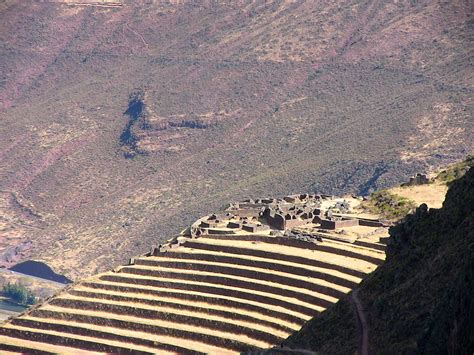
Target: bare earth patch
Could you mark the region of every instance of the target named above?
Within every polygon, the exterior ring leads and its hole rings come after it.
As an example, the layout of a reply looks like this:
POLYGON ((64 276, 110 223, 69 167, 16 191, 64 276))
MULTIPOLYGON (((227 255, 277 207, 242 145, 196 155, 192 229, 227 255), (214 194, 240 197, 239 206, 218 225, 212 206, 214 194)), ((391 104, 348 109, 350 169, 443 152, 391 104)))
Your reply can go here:
POLYGON ((435 183, 431 184, 416 186, 397 187, 390 190, 397 195, 403 197, 413 200, 418 205, 425 203, 431 208, 441 208, 448 188, 445 184, 435 183))

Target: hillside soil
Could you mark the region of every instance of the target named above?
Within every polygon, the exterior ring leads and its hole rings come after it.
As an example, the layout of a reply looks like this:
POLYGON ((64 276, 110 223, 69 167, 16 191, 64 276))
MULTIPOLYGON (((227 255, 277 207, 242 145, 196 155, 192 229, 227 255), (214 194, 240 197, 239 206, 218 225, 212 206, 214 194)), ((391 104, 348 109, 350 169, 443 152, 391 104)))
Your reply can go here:
POLYGON ((280 196, 300 192, 369 194, 372 190, 396 185, 417 172, 426 172, 462 158, 474 149, 472 111, 472 70, 469 62, 472 9, 467 1, 340 1, 148 2, 117 1, 113 4, 61 1, 29 2, 9 0, 0 3, 0 265, 9 266, 28 259, 41 260, 73 280, 123 264, 129 257, 149 251, 149 247, 178 232, 200 216, 220 209, 225 202, 256 196, 280 196))

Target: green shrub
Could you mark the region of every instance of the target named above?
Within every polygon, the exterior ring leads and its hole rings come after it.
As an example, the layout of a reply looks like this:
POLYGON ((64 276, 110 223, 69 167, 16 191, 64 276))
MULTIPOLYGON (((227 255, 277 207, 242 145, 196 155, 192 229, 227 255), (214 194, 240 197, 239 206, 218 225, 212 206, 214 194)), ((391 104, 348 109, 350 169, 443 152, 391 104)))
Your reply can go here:
POLYGON ((442 171, 436 176, 436 180, 444 182, 448 185, 454 181, 462 177, 470 167, 474 166, 474 155, 468 155, 466 159, 462 162, 453 165, 446 169, 442 171))
POLYGON ((373 193, 370 195, 370 199, 366 206, 370 211, 381 215, 385 218, 392 219, 398 219, 403 217, 412 211, 416 208, 416 203, 410 199, 399 196, 391 193, 385 190, 381 190, 373 193))
POLYGON ((28 289, 23 285, 16 283, 13 284, 9 283, 3 287, 3 293, 14 301, 19 304, 30 305, 35 303, 36 301, 35 295, 28 289))

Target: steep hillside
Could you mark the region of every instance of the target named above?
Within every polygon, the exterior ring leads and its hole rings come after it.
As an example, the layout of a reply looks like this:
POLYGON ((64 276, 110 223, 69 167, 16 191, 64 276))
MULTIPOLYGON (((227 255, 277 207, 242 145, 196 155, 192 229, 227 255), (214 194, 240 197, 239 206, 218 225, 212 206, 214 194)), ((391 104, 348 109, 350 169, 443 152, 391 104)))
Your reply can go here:
POLYGON ((472 135, 472 77, 469 63, 472 10, 468 1, 333 1, 131 2, 50 1, 36 2, 6 0, 0 4, 0 237, 1 263, 6 266, 32 258, 46 262, 56 270, 72 278, 102 271, 146 250, 150 244, 178 231, 200 215, 218 209, 225 202, 257 195, 283 195, 300 191, 335 193, 356 192, 363 193, 398 183, 419 170, 428 170, 460 158, 474 150, 472 135))
MULTIPOLYGON (((356 296, 360 299, 366 322, 363 332, 368 337, 367 348, 370 353, 379 354, 388 353, 471 354, 474 349, 474 271, 473 245, 474 239, 474 167, 463 177, 451 184, 442 208, 426 210, 422 205, 402 223, 391 229, 386 262, 365 280, 361 284, 356 296)), ((359 348, 357 322, 351 300, 353 296, 341 301, 332 309, 311 321, 298 332, 289 337, 284 344, 289 347, 317 351, 326 354, 353 353, 359 348)))

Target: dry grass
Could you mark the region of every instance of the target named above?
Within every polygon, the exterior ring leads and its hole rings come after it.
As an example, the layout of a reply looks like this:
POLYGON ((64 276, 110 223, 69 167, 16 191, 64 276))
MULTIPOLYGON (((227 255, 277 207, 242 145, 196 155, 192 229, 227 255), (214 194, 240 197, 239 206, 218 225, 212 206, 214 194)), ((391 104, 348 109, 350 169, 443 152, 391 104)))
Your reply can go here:
MULTIPOLYGON (((361 281, 361 278, 341 272, 340 271, 323 268, 307 265, 289 262, 290 261, 277 260, 271 259, 271 262, 281 265, 292 266, 296 266, 300 268, 308 269, 310 271, 320 272, 339 277, 357 283, 361 281)), ((264 261, 269 261, 269 259, 250 255, 246 255, 245 253, 240 254, 228 253, 218 251, 198 250, 200 249, 187 248, 185 253, 189 254, 189 259, 193 259, 192 254, 204 254, 222 256, 235 257, 242 258, 247 260, 264 261)), ((168 252, 172 258, 172 252, 183 252, 179 250, 172 250, 168 252)))
MULTIPOLYGON (((98 338, 85 336, 63 332, 26 327, 9 324, 6 324, 5 328, 22 330, 35 333, 49 334, 58 336, 62 337, 89 341, 92 342, 127 348, 131 350, 137 350, 146 351, 151 353, 156 352, 156 350, 148 347, 135 345, 129 343, 125 343, 121 342, 98 338)), ((51 319, 46 322, 54 324, 67 325, 72 323, 69 322, 51 319)), ((103 327, 95 326, 87 324, 87 329, 103 330, 103 327)), ((23 319, 42 321, 42 318, 30 317, 26 317, 23 319)), ((64 354, 68 354, 72 348, 64 347, 65 351, 64 354)), ((144 333, 140 335, 142 335, 144 339, 150 338, 149 334, 144 333)), ((117 331, 123 334, 128 333, 122 330, 117 331)), ((79 322, 77 325, 80 326, 79 322)), ((43 344, 41 342, 41 347, 43 344)))
MULTIPOLYGON (((154 319, 146 319, 133 316, 120 315, 107 312, 82 310, 83 309, 68 309, 66 313, 99 317, 105 320, 110 319, 116 319, 126 321, 131 325, 140 323, 155 326, 160 326, 171 330, 176 329, 209 335, 231 340, 241 341, 245 343, 252 344, 262 348, 272 345, 243 335, 239 335, 205 328, 192 326, 185 324, 178 324, 171 322, 154 319)), ((147 339, 161 343, 181 346, 190 349, 194 349, 210 353, 219 353, 219 351, 227 352, 225 348, 217 347, 200 342, 173 336, 167 336, 148 333, 133 330, 110 327, 105 327, 101 325, 49 318, 24 317, 27 319, 35 319, 50 323, 78 326, 93 330, 103 331, 135 338, 140 338, 147 339)), ((63 313, 65 309, 60 307, 48 306, 43 309, 59 313, 63 313)), ((133 304, 128 305, 133 307, 133 304)), ((136 304, 137 308, 140 305, 136 304)))
MULTIPOLYGON (((71 354, 71 348, 62 346, 43 343, 22 339, 19 339, 0 335, 0 344, 8 345, 12 345, 25 348, 31 350, 36 350, 47 351, 56 354, 65 354, 63 355, 71 354)), ((91 351, 87 351, 79 349, 74 349, 74 354, 81 355, 103 354, 105 353, 91 351)), ((2 354, 19 354, 16 352, 11 352, 11 353, 2 350, 2 354)))
MULTIPOLYGON (((240 265, 236 265, 232 266, 238 269, 245 270, 268 273, 285 277, 292 279, 307 281, 312 283, 326 287, 333 288, 339 290, 343 292, 348 292, 351 290, 349 288, 337 285, 317 278, 313 278, 309 276, 305 276, 295 275, 288 273, 272 270, 265 269, 254 267, 240 265)), ((192 268, 193 264, 207 265, 219 267, 229 267, 228 263, 215 262, 196 260, 187 260, 186 263, 189 268, 191 272, 196 272, 192 268)), ((156 267, 150 267, 151 270, 155 269, 156 270, 171 271, 169 270, 179 271, 183 271, 186 269, 169 269, 158 266, 156 267)), ((181 259, 176 259, 176 261, 181 262, 181 259)), ((162 258, 162 260, 166 260, 169 258, 162 258)), ((220 274, 218 270, 215 274, 220 274)), ((141 264, 138 268, 142 268, 141 264)))
MULTIPOLYGON (((297 330, 300 326, 277 318, 264 315, 260 313, 238 308, 216 305, 211 302, 204 302, 184 300, 180 300, 175 298, 153 295, 153 296, 141 293, 134 292, 131 288, 129 292, 122 292, 97 289, 79 285, 75 290, 80 291, 85 291, 100 295, 113 295, 124 296, 134 298, 141 304, 138 300, 148 300, 170 302, 179 305, 188 305, 196 307, 199 307, 211 310, 234 312, 245 314, 254 318, 263 320, 277 324, 281 324, 293 329, 297 330)), ((260 305, 266 308, 271 307, 268 305, 260 305)), ((199 293, 193 292, 192 295, 199 295, 199 293)), ((182 292, 186 294, 186 291, 182 292)), ((237 298, 232 300, 238 300, 237 298)))
MULTIPOLYGON (((223 289, 235 290, 240 291, 244 290, 253 293, 251 294, 256 294, 269 297, 304 306, 311 309, 314 309, 316 312, 324 310, 324 308, 302 301, 296 299, 283 296, 276 294, 264 292, 256 290, 248 290, 237 287, 229 286, 218 284, 194 281, 190 280, 183 281, 187 284, 207 286, 213 287, 217 287, 223 289)), ((131 280, 135 279, 152 280, 159 280, 172 283, 178 281, 174 278, 170 278, 160 277, 161 278, 130 274, 120 274, 120 276, 131 280)), ((255 280, 251 279, 240 278, 234 277, 229 277, 237 280, 249 281, 253 282, 255 280)), ((260 282, 260 284, 265 285, 274 286, 272 283, 260 282)), ((307 294, 311 295, 311 292, 302 292, 307 294)), ((276 286, 281 288, 281 285, 280 285, 276 286)), ((168 289, 172 289, 171 285, 168 289)), ((299 292, 299 289, 296 290, 299 292)))
MULTIPOLYGON (((87 297, 71 295, 65 295, 57 299, 60 299, 86 301, 94 304, 108 304, 132 307, 139 309, 152 310, 171 314, 171 315, 175 314, 195 317, 199 318, 212 320, 218 322, 230 322, 237 325, 251 329, 256 329, 265 332, 283 337, 286 337, 288 334, 284 332, 258 324, 248 322, 234 319, 231 319, 206 313, 195 312, 162 306, 156 307, 137 302, 123 302, 111 300, 103 300, 87 297)), ((61 308, 61 312, 71 313, 73 310, 67 307, 51 306, 49 305, 41 309, 49 310, 52 307, 57 310, 61 308)), ((183 329, 180 324, 170 322, 163 326, 172 329, 183 329), (170 324, 174 324, 171 327, 170 324)), ((191 327, 185 329, 198 333, 207 333, 201 329, 191 327)), ((155 319, 149 324, 163 325, 155 319)), ((119 317, 116 319, 122 319, 120 315, 111 313, 115 317, 119 317)), ((138 317, 132 316, 134 317, 126 317, 126 320, 138 317)))
POLYGON ((422 203, 426 203, 429 208, 441 208, 443 202, 448 188, 446 184, 440 183, 429 184, 416 186, 410 186, 391 188, 390 191, 397 195, 414 201, 417 205, 421 205, 422 203))
POLYGON ((249 245, 249 243, 244 241, 229 241, 213 239, 213 240, 209 239, 205 240, 202 238, 195 241, 199 243, 226 246, 232 246, 250 249, 255 249, 287 255, 296 255, 310 259, 319 260, 331 264, 343 266, 355 270, 367 273, 372 271, 375 269, 375 265, 367 261, 320 251, 312 250, 303 250, 296 248, 256 242, 249 245))
MULTIPOLYGON (((134 289, 165 291, 174 290, 172 291, 185 294, 189 294, 207 297, 208 296, 229 300, 234 301, 242 301, 241 299, 234 297, 222 295, 208 294, 210 293, 191 291, 178 289, 159 287, 155 287, 139 285, 133 285, 134 289)), ((266 304, 250 300, 244 300, 244 302, 253 305, 260 307, 266 308, 270 310, 275 310, 275 311, 289 314, 303 320, 308 320, 310 316, 284 308, 280 306, 270 305, 272 304, 266 304)), ((124 283, 107 281, 99 280, 100 283, 106 285, 116 285, 126 287, 132 286, 128 283, 124 283)))

